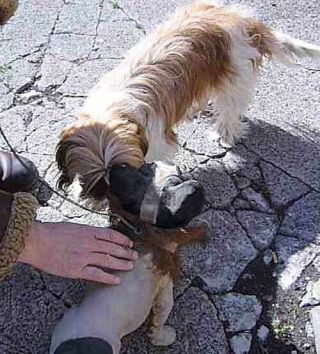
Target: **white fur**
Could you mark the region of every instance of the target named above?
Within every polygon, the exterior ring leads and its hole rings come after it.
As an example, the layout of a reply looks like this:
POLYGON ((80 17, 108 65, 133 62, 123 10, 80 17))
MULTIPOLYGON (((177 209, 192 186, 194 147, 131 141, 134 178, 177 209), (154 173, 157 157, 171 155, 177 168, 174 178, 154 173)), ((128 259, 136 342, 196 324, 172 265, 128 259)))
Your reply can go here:
POLYGON ((170 144, 166 141, 165 134, 165 121, 162 119, 157 119, 157 117, 152 117, 149 122, 146 128, 146 136, 149 143, 149 148, 147 153, 145 157, 146 162, 151 162, 159 160, 170 162, 173 156, 177 151, 177 145, 170 144))
POLYGON ((149 51, 151 51, 153 42, 157 40, 152 34, 147 39, 145 38, 132 48, 125 60, 117 67, 104 75, 98 84, 91 90, 82 110, 82 113, 89 115, 93 120, 100 121, 104 121, 109 118, 106 113, 119 104, 126 107, 128 113, 135 117, 136 121, 145 128, 146 137, 149 144, 149 148, 145 158, 146 162, 152 162, 158 160, 170 161, 172 157, 177 150, 177 146, 167 143, 165 136, 165 118, 158 115, 151 107, 144 105, 141 101, 137 100, 128 93, 123 88, 130 77, 135 66, 135 61, 142 56, 147 56, 149 51))
MULTIPOLYGON (((259 59, 260 55, 256 48, 248 45, 248 39, 241 25, 245 25, 246 18, 255 17, 254 11, 241 5, 233 5, 225 10, 233 12, 243 17, 243 23, 238 27, 230 27, 228 31, 231 37, 231 60, 233 65, 236 70, 237 75, 230 80, 226 81, 222 92, 215 93, 209 98, 215 101, 217 111, 219 112, 216 123, 216 132, 208 132, 208 138, 214 140, 221 137, 222 145, 229 147, 234 145, 236 141, 245 136, 248 130, 247 123, 240 120, 250 103, 258 77, 259 71, 252 65, 252 61, 259 59)), ((292 61, 294 55, 300 58, 309 57, 313 59, 320 59, 320 47, 303 41, 277 31, 273 31, 274 36, 278 42, 271 49, 275 57, 285 64, 291 65, 292 61)))
POLYGON ((279 51, 275 51, 276 56, 280 51, 280 58, 279 56, 280 61, 284 52, 290 57, 294 55, 299 58, 309 57, 313 59, 320 60, 320 47, 306 42, 292 37, 287 34, 282 33, 277 31, 272 32, 281 45, 281 47, 279 51))
POLYGON ((248 39, 240 28, 229 28, 232 43, 231 48, 231 62, 237 73, 237 75, 230 80, 225 80, 224 88, 210 98, 215 100, 217 112, 219 112, 216 124, 216 129, 222 140, 223 145, 232 146, 235 142, 246 134, 247 130, 246 123, 239 120, 246 110, 250 102, 257 79, 257 69, 252 65, 252 61, 257 60, 260 56, 257 50, 246 43, 248 39))
POLYGON ((142 325, 153 307, 153 325, 149 334, 152 343, 156 345, 170 345, 175 339, 175 332, 173 328, 168 329, 165 323, 171 311, 173 304, 173 287, 172 280, 167 276, 160 276, 155 272, 151 254, 146 254, 137 261, 134 268, 131 272, 118 274, 122 280, 121 284, 117 286, 95 285, 88 292, 81 304, 67 311, 62 319, 55 328, 51 341, 50 354, 53 354, 60 344, 68 340, 86 337, 95 337, 103 339, 111 345, 115 354, 120 353, 121 338, 127 334, 132 332, 142 325))

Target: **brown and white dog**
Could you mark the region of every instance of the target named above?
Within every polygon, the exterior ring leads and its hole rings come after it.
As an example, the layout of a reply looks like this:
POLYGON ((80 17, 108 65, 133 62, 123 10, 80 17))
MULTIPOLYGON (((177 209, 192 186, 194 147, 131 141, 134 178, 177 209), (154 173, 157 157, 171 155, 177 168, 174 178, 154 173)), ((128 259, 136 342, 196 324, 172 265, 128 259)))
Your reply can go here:
POLYGON ((320 47, 306 43, 270 29, 247 11, 236 6, 219 6, 209 1, 200 1, 179 10, 169 19, 136 45, 118 67, 107 73, 90 93, 84 105, 78 122, 64 131, 59 146, 58 162, 63 174, 64 183, 70 183, 78 173, 86 194, 100 179, 104 178, 106 171, 111 165, 124 162, 138 168, 146 161, 163 160, 171 156, 176 149, 175 127, 196 111, 206 106, 208 100, 214 100, 219 114, 216 124, 217 133, 221 136, 224 143, 231 145, 245 134, 247 126, 240 118, 248 106, 263 59, 278 59, 285 63, 290 63, 294 57, 320 58, 320 47))
MULTIPOLYGON (((175 339, 175 332, 174 328, 165 324, 173 306, 173 284, 180 274, 179 256, 178 251, 181 246, 205 240, 206 228, 201 226, 184 229, 162 229, 156 228, 146 223, 140 223, 139 218, 127 213, 110 197, 111 210, 123 216, 133 224, 139 223, 143 233, 135 240, 135 246, 139 251, 139 258, 131 272, 117 274, 123 279, 119 286, 111 286, 92 284, 88 290, 84 299, 80 305, 68 310, 55 329, 52 337, 50 354, 119 354, 121 345, 121 338, 141 326, 151 313, 149 324, 149 338, 154 345, 166 346, 172 344, 175 339)), ((123 225, 117 230, 130 236, 130 232, 123 225)))
POLYGON ((92 285, 80 305, 68 310, 55 329, 52 338, 50 354, 119 354, 122 337, 138 328, 152 312, 149 335, 152 343, 156 345, 169 345, 175 340, 175 330, 165 324, 173 305, 173 283, 180 276, 179 247, 189 244, 204 241, 206 230, 205 226, 191 227, 183 229, 178 226, 188 223, 192 218, 200 214, 204 203, 203 189, 197 181, 184 180, 176 167, 158 163, 146 164, 138 170, 129 165, 123 164, 112 165, 109 172, 109 188, 105 192, 105 184, 99 183, 95 191, 97 197, 106 193, 111 212, 124 218, 125 222, 117 223, 112 227, 135 240, 135 247, 139 252, 139 258, 131 272, 117 274, 123 280, 119 286, 92 285), (155 227, 150 224, 163 227, 155 227), (123 184, 124 179, 127 183, 123 184))

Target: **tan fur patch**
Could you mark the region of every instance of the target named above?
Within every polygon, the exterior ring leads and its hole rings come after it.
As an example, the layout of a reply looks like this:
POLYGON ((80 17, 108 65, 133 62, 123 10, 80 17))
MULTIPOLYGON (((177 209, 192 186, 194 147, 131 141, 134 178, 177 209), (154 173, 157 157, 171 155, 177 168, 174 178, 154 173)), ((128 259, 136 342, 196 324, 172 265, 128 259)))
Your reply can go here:
POLYGON ((206 240, 207 234, 207 226, 202 225, 198 226, 173 229, 161 229, 153 226, 145 222, 142 223, 139 217, 132 215, 124 210, 116 197, 109 192, 107 192, 108 196, 107 196, 111 212, 120 215, 133 224, 140 224, 142 229, 142 234, 134 239, 136 249, 143 254, 151 252, 153 256, 152 261, 155 267, 155 271, 162 275, 169 275, 173 281, 177 281, 181 275, 179 251, 181 248, 190 244, 198 243, 202 243, 206 240))
POLYGON ((186 117, 189 109, 195 104, 201 104, 206 98, 207 90, 218 89, 224 80, 232 75, 233 69, 230 60, 230 36, 220 24, 222 15, 221 10, 209 5, 203 5, 196 4, 177 14, 169 26, 160 27, 155 33, 157 42, 146 60, 142 59, 129 80, 126 88, 136 98, 148 105, 160 115, 164 115, 166 119, 166 136, 169 143, 175 142, 174 126, 186 117))
POLYGON ((250 44, 258 50, 261 56, 256 65, 261 65, 263 58, 271 59, 272 55, 271 49, 274 45, 274 40, 275 42, 274 36, 269 28, 267 28, 264 24, 256 20, 252 20, 247 23, 246 28, 248 35, 250 39, 250 44))
POLYGON ((180 278, 181 274, 181 268, 179 252, 181 247, 191 244, 205 242, 207 229, 203 226, 193 227, 188 227, 184 229, 159 229, 151 226, 147 227, 144 232, 144 235, 135 242, 135 246, 143 252, 152 252, 153 256, 153 262, 158 272, 162 275, 169 275, 174 282, 180 278))

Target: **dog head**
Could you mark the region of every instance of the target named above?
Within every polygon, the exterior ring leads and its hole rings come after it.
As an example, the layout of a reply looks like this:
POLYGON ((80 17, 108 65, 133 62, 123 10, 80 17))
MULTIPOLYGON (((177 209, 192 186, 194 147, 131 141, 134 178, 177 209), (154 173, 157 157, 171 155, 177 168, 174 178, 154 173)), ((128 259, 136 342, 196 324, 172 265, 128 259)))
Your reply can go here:
POLYGON ((127 164, 115 165, 110 169, 109 180, 109 187, 112 194, 116 196, 125 210, 131 214, 139 216, 141 220, 162 228, 171 228, 185 226, 190 220, 201 212, 204 202, 204 192, 202 187, 196 180, 185 180, 176 166, 166 164, 162 162, 155 162, 148 164, 144 164, 140 169, 136 169, 127 164))
POLYGON ((103 181, 105 176, 112 164, 127 163, 137 168, 142 167, 147 148, 147 143, 145 138, 143 129, 134 122, 119 116, 105 123, 94 121, 83 115, 79 121, 64 130, 56 151, 56 160, 60 173, 58 184, 60 188, 66 187, 72 183, 77 176, 79 178, 82 188, 82 196, 86 198, 92 197, 96 198, 100 196, 105 198, 105 195, 101 195, 102 191, 95 193, 100 181, 103 181))
POLYGON ((106 123, 92 120, 84 117, 63 132, 62 137, 57 147, 56 160, 61 173, 58 182, 60 188, 70 185, 77 176, 82 187, 81 196, 86 199, 102 200, 107 198, 110 193, 116 196, 124 210, 150 223, 160 227, 173 227, 184 226, 196 215, 200 213, 204 200, 203 191, 199 183, 193 180, 188 180, 183 179, 177 168, 160 162, 149 164, 144 164, 144 157, 147 151, 147 144, 143 129, 133 121, 118 116, 106 123))

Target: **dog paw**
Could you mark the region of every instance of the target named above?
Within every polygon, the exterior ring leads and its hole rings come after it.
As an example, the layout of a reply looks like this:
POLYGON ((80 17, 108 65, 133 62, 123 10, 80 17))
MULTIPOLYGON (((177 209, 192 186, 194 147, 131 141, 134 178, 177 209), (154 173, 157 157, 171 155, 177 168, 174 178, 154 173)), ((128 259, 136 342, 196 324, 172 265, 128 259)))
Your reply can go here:
POLYGON ((215 141, 219 141, 220 137, 219 133, 217 131, 213 130, 209 130, 207 133, 207 138, 208 140, 213 142, 215 141))
POLYGON ((233 147, 234 145, 248 134, 249 127, 247 122, 245 121, 237 121, 237 123, 232 125, 223 125, 218 128, 218 131, 221 138, 220 140, 220 144, 224 147, 229 148, 233 147))
POLYGON ((176 337, 176 332, 175 330, 172 326, 166 325, 162 327, 164 328, 153 330, 149 335, 150 340, 153 345, 158 346, 168 346, 172 344, 175 341, 176 337))
POLYGON ((230 149, 234 147, 235 143, 235 141, 233 140, 226 139, 224 138, 220 138, 219 142, 222 147, 228 149, 230 149))

